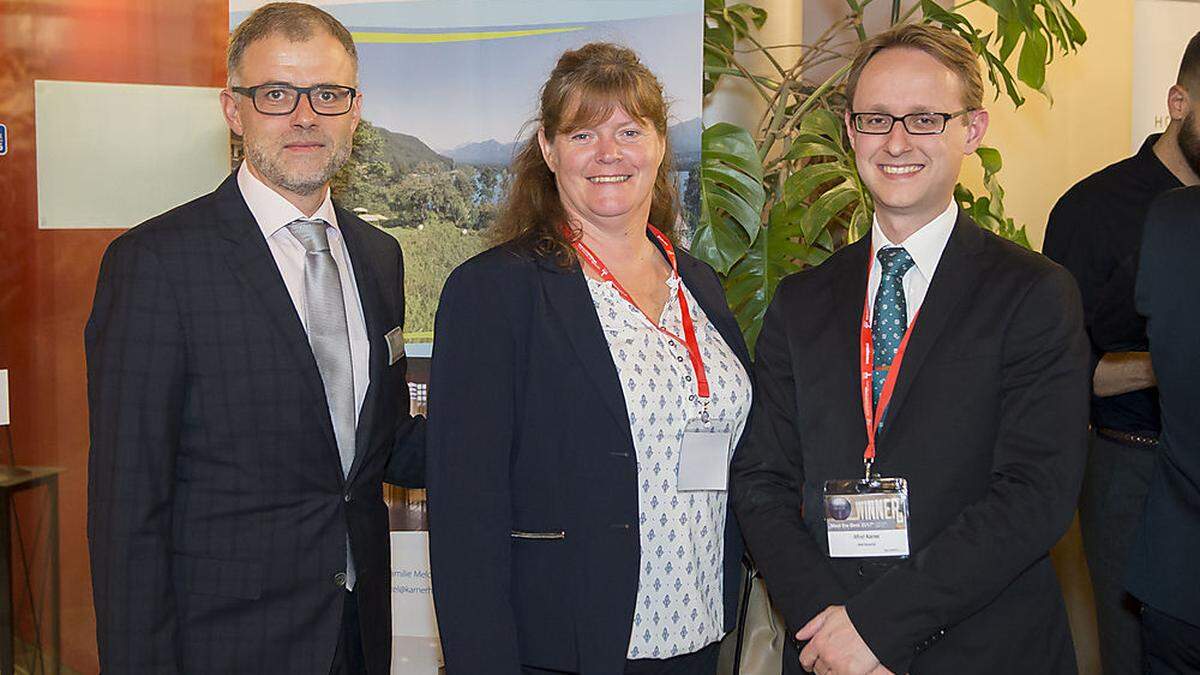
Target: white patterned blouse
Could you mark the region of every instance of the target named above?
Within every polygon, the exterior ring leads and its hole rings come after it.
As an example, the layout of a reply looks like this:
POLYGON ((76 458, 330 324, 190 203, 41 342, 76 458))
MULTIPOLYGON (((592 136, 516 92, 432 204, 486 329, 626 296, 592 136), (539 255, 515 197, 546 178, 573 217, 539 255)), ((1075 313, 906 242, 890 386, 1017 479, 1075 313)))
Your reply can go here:
MULTIPOLYGON (((723 562, 727 493, 723 491, 676 491, 676 481, 682 440, 686 425, 700 416, 701 408, 686 347, 657 329, 638 308, 624 300, 612 284, 588 278, 588 284, 622 387, 636 453, 639 490, 640 575, 628 657, 664 659, 696 651, 723 637, 723 562)), ((685 285, 685 294, 711 388, 710 416, 728 423, 734 448, 743 430, 752 399, 748 374, 685 285)), ((676 335, 683 335, 678 295, 679 277, 672 273, 670 298, 659 320, 664 328, 676 335)))

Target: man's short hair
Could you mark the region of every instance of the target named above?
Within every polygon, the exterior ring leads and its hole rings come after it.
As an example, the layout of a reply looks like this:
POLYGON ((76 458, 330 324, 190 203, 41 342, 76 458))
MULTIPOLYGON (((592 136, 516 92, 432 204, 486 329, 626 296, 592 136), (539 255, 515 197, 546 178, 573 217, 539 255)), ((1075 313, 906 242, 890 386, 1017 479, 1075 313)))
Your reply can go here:
POLYGON ((259 8, 249 15, 232 33, 227 53, 227 77, 232 80, 246 49, 254 42, 272 36, 281 35, 294 42, 305 42, 312 39, 317 30, 322 30, 338 40, 352 59, 357 70, 357 51, 350 32, 333 16, 314 6, 297 2, 273 2, 259 8))
POLYGON ((1184 52, 1181 62, 1176 84, 1186 88, 1191 95, 1196 96, 1200 95, 1200 32, 1197 32, 1190 40, 1184 52))
POLYGON ((848 108, 852 108, 854 95, 862 72, 869 61, 878 53, 888 48, 909 48, 924 52, 952 71, 962 83, 962 103, 964 108, 974 110, 982 107, 984 90, 977 56, 965 39, 948 30, 926 24, 903 24, 880 33, 861 44, 854 58, 847 79, 845 90, 848 108))

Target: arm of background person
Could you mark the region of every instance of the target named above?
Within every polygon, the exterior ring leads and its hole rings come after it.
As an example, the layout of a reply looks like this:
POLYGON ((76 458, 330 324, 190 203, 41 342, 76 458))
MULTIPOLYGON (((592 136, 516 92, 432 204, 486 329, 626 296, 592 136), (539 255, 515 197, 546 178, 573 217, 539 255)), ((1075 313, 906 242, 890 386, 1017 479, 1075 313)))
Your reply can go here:
POLYGON ((88 469, 88 534, 100 664, 105 673, 177 673, 177 621, 171 555, 175 457, 178 448, 185 389, 185 344, 177 302, 159 257, 134 234, 115 239, 103 258, 91 316, 85 331, 91 440, 88 469))
POLYGON ((511 600, 511 504, 510 459, 514 433, 515 368, 513 327, 499 292, 514 285, 513 279, 495 279, 474 267, 459 267, 448 279, 440 298, 435 325, 435 343, 430 376, 427 473, 432 582, 447 675, 520 675, 514 612, 511 600))
POLYGON ((804 471, 801 456, 801 442, 796 425, 796 390, 786 324, 791 313, 785 306, 795 277, 783 281, 767 311, 756 346, 753 406, 746 433, 731 464, 731 501, 750 554, 764 578, 771 600, 784 616, 790 637, 827 606, 844 602, 848 595, 836 577, 828 559, 802 519, 804 471))
POLYGON ((1065 268, 1075 278, 1081 298, 1084 326, 1089 338, 1090 356, 1089 367, 1096 385, 1103 384, 1106 388, 1122 386, 1112 381, 1113 373, 1100 374, 1101 362, 1106 354, 1097 347, 1093 331, 1095 322, 1101 318, 1102 291, 1119 264, 1118 259, 1106 247, 1113 238, 1106 228, 1110 216, 1106 212, 1107 205, 1097 203, 1088 190, 1077 184, 1060 198, 1052 209, 1048 219, 1042 250, 1046 256, 1065 268))
POLYGON ((1087 347, 1076 286, 1070 275, 1057 266, 1044 273, 1024 295, 1005 331, 999 387, 1000 406, 988 493, 966 509, 917 554, 894 567, 847 603, 847 612, 859 634, 884 665, 896 673, 907 671, 917 644, 953 626, 993 601, 1018 575, 1047 555, 1073 518, 1082 478, 1085 457, 1088 409, 1087 347))
POLYGON ((1154 387, 1157 385, 1149 352, 1115 352, 1105 353, 1098 363, 1093 375, 1093 390, 1096 396, 1103 397, 1113 396, 1154 387))

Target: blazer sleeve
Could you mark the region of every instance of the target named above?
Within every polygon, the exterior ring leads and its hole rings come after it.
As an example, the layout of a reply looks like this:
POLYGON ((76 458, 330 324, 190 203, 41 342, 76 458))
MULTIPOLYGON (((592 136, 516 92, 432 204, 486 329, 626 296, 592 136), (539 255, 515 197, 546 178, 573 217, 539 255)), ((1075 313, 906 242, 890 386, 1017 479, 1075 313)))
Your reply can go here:
MULTIPOLYGON (((411 415, 409 394, 405 390, 397 399, 401 405, 394 413, 395 425, 393 446, 385 472, 385 481, 392 484, 410 488, 425 488, 426 456, 426 419, 422 416, 411 415)), ((402 251, 397 244, 398 267, 396 295, 399 301, 400 311, 400 327, 405 327, 405 306, 404 264, 402 251)), ((407 387, 407 376, 402 378, 402 386, 407 387)), ((407 371, 407 359, 405 358, 402 365, 407 371)))
POLYGON ((516 283, 514 279, 495 279, 475 268, 458 268, 447 281, 440 300, 435 325, 436 336, 429 389, 428 466, 427 473, 432 581, 447 675, 520 675, 516 625, 511 598, 511 513, 510 456, 514 437, 515 343, 512 322, 498 296, 516 283))
POLYGON ((1072 520, 1081 484, 1085 457, 1089 399, 1088 348, 1083 329, 1081 304, 1075 282, 1064 269, 1054 266, 1041 275, 1023 296, 1005 330, 1000 381, 991 386, 999 387, 1000 407, 988 494, 964 510, 920 552, 890 570, 847 603, 847 612, 861 637, 885 666, 897 673, 906 672, 918 644, 935 637, 990 603, 1025 570, 1047 555, 1072 520))
POLYGON ((848 594, 835 575, 832 566, 802 518, 804 470, 800 449, 802 443, 795 422, 797 412, 796 387, 788 337, 786 333, 788 284, 786 279, 768 308, 756 346, 753 408, 745 435, 731 464, 731 502, 748 549, 764 580, 770 597, 784 617, 791 636, 827 606, 844 602, 848 594))
POLYGON ((88 483, 88 532, 100 665, 105 672, 136 673, 177 673, 176 610, 171 561, 172 519, 175 457, 178 449, 185 390, 185 345, 179 309, 161 259, 137 237, 126 235, 111 244, 102 262, 93 308, 85 331, 90 421, 90 443, 88 483))

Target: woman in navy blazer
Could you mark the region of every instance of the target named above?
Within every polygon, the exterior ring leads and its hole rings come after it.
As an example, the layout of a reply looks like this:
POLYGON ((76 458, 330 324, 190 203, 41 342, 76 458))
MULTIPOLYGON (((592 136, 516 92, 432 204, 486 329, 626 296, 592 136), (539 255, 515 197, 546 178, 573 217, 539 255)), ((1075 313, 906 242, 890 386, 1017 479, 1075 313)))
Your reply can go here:
POLYGON ((715 673, 719 639, 735 625, 742 544, 724 493, 728 459, 749 413, 749 355, 714 270, 671 245, 670 234, 679 214, 667 139, 667 109, 659 82, 631 50, 608 44, 592 44, 564 53, 542 91, 538 131, 517 156, 507 205, 493 232, 498 245, 454 270, 439 304, 429 397, 428 474, 433 587, 448 675, 691 673, 715 673))

